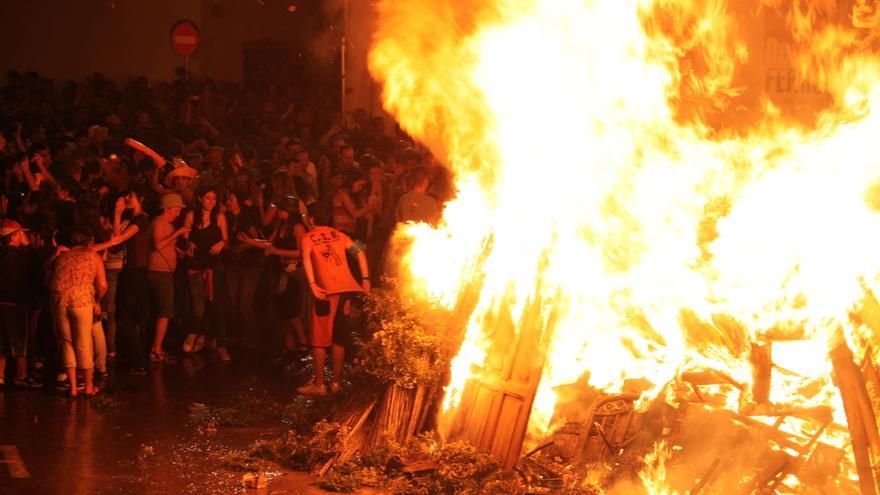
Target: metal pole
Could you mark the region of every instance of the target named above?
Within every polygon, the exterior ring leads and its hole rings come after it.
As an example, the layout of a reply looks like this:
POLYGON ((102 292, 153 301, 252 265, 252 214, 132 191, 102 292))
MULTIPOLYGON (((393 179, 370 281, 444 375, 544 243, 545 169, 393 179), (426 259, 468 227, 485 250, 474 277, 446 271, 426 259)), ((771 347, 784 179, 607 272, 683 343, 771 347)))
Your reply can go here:
POLYGON ((347 63, 347 54, 346 50, 348 22, 348 0, 343 0, 343 23, 340 52, 341 56, 341 106, 343 121, 343 125, 345 125, 346 119, 346 75, 347 71, 346 67, 347 63))

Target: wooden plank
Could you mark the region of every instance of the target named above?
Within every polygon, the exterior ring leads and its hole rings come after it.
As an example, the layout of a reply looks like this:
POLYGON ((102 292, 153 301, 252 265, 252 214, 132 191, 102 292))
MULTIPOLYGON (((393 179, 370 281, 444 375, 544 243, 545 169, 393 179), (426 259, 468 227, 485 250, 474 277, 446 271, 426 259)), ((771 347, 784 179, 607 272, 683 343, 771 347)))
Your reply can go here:
POLYGON ((491 430, 494 425, 496 418, 492 418, 492 412, 498 408, 496 403, 499 399, 498 394, 493 390, 482 385, 482 383, 474 383, 475 388, 474 401, 467 417, 464 430, 463 437, 473 445, 479 448, 484 448, 483 441, 484 434, 486 430, 491 430))
POLYGON ((834 372, 833 377, 834 382, 840 391, 847 419, 847 423, 851 434, 852 446, 859 478, 859 484, 862 495, 877 495, 873 469, 870 457, 870 437, 867 431, 869 427, 876 428, 876 423, 868 425, 868 419, 863 414, 866 391, 862 379, 861 371, 855 363, 853 355, 842 335, 842 329, 838 329, 839 334, 836 339, 836 343, 829 353, 834 372))
POLYGON ((5 464, 12 478, 30 478, 30 475, 23 460, 20 455, 16 445, 0 445, 0 464, 5 464))
POLYGON ((515 463, 519 456, 519 449, 518 442, 510 442, 518 434, 517 428, 521 421, 521 414, 529 412, 523 410, 523 400, 517 397, 510 395, 505 395, 502 399, 502 403, 498 417, 498 421, 488 451, 506 463, 515 463))
POLYGON ((752 397, 754 402, 758 404, 769 404, 771 385, 772 360, 770 343, 763 345, 753 343, 750 354, 750 359, 752 367, 753 379, 752 397))

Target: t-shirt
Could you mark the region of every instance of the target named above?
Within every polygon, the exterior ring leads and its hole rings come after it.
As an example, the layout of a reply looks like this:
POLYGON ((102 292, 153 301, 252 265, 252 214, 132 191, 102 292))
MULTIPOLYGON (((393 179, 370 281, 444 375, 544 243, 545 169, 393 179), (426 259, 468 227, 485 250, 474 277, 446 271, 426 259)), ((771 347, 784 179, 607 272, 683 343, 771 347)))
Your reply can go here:
POLYGON ((94 281, 102 262, 100 258, 96 253, 85 247, 76 247, 58 256, 55 262, 53 275, 50 286, 53 301, 59 308, 70 307, 76 308, 93 306, 95 299, 95 286, 94 281))
POLYGON ((320 226, 311 230, 302 237, 301 241, 303 249, 311 247, 311 259, 317 283, 322 289, 331 294, 349 292, 363 292, 362 288, 355 280, 349 268, 346 257, 346 249, 353 244, 351 239, 343 233, 330 227, 320 226))
POLYGON ((138 230, 136 234, 126 241, 125 246, 126 253, 125 264, 126 268, 142 268, 148 265, 151 242, 150 224, 146 214, 139 214, 130 220, 130 226, 137 226, 138 230))

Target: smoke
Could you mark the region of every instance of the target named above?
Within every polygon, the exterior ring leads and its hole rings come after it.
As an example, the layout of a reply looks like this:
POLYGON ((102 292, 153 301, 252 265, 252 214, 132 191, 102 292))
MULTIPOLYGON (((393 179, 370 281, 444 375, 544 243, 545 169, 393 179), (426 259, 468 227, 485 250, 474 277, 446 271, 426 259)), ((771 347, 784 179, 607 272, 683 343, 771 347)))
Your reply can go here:
POLYGON ((338 63, 340 56, 340 49, 344 32, 344 0, 326 0, 319 3, 317 17, 318 21, 317 25, 318 29, 313 34, 309 49, 320 63, 330 65, 338 63))

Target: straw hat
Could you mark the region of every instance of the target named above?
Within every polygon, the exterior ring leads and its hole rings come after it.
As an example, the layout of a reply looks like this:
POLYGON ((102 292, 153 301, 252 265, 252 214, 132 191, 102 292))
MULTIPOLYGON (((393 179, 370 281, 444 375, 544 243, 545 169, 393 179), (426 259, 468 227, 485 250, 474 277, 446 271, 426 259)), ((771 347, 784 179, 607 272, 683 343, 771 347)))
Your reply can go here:
POLYGON ((188 177, 191 179, 195 180, 198 174, 198 173, 194 168, 190 167, 181 161, 179 161, 183 164, 177 167, 169 173, 166 176, 164 181, 166 186, 170 188, 173 187, 173 180, 178 177, 188 177))

